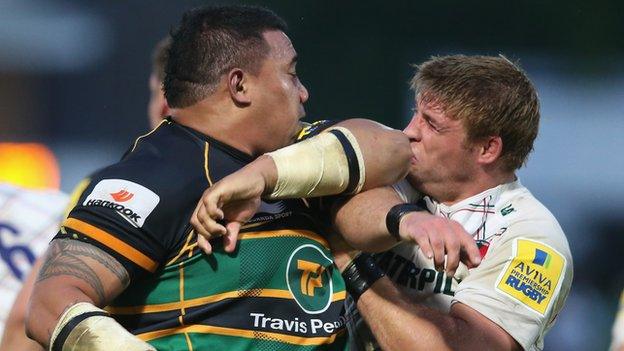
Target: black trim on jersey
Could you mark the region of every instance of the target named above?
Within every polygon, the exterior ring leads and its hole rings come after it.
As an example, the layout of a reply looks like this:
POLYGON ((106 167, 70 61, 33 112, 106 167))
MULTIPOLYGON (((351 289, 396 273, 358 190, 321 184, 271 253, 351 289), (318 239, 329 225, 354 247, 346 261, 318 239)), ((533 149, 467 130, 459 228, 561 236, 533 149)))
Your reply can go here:
POLYGON ((103 311, 90 311, 92 312, 87 312, 74 317, 67 323, 63 327, 57 336, 51 348, 51 351, 62 351, 65 342, 67 338, 77 325, 86 319, 95 316, 104 316, 109 317, 109 314, 103 311))
POLYGON ((211 145, 219 148, 226 153, 242 161, 247 162, 252 162, 255 158, 252 156, 229 145, 217 140, 212 137, 190 128, 178 123, 175 120, 171 119, 172 125, 182 130, 187 133, 194 138, 207 142, 211 145))
POLYGON ((335 129, 328 131, 335 135, 341 144, 344 150, 345 154, 347 158, 349 171, 349 182, 347 187, 343 193, 347 194, 351 194, 355 190, 357 186, 360 181, 360 176, 359 163, 356 152, 350 142, 347 138, 342 131, 335 129))
POLYGON ((329 337, 345 327, 344 320, 326 320, 327 315, 339 315, 344 308, 344 300, 338 300, 330 302, 326 312, 318 314, 308 314, 299 307, 294 299, 288 299, 268 297, 249 297, 231 298, 198 306, 184 308, 185 312, 182 316, 183 325, 179 323, 180 309, 175 310, 140 314, 116 314, 112 313, 112 317, 134 334, 141 334, 158 330, 174 328, 184 325, 208 325, 229 328, 267 332, 276 332, 281 334, 304 337, 329 337), (255 324, 257 318, 261 318, 260 314, 267 318, 287 320, 292 326, 291 330, 284 329, 280 330, 268 327, 266 321, 264 326, 255 324), (325 323, 339 323, 335 331, 329 333, 319 329, 313 332, 311 319, 321 320, 325 323), (224 314, 220 311, 229 311, 224 314))

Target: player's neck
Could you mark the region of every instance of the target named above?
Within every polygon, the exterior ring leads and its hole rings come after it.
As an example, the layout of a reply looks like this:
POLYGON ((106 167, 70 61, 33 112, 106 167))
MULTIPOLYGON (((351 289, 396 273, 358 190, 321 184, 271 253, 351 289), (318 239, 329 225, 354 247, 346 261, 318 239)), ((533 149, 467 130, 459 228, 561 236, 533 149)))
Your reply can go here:
POLYGON ((452 186, 447 185, 444 189, 454 189, 451 191, 441 191, 439 197, 432 196, 435 200, 448 206, 452 205, 500 185, 514 181, 517 178, 513 172, 484 172, 474 176, 464 182, 460 182, 452 186))
POLYGON ((176 122, 186 126, 247 154, 252 155, 257 154, 254 145, 254 138, 247 135, 249 130, 253 130, 253 128, 249 128, 248 118, 243 114, 227 105, 215 103, 207 99, 188 107, 179 109, 172 109, 171 114, 176 122))

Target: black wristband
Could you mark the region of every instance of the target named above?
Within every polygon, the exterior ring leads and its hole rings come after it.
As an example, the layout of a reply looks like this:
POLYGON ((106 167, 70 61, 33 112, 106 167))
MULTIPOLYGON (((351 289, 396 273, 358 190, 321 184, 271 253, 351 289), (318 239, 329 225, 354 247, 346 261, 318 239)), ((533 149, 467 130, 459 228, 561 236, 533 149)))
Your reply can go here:
POLYGON ((410 212, 421 211, 426 210, 417 204, 404 203, 393 206, 389 211, 386 216, 386 227, 389 232, 397 241, 401 241, 399 230, 400 221, 403 216, 410 212))
POLYGON ((386 275, 377 265, 372 255, 365 253, 360 253, 354 260, 350 262, 342 273, 343 278, 345 282, 346 290, 354 300, 356 302, 363 293, 370 288, 371 285, 379 279, 386 275))
POLYGON ((109 316, 109 314, 105 312, 101 311, 93 311, 91 312, 87 312, 74 317, 67 323, 63 327, 56 337, 52 346, 50 349, 52 351, 62 351, 64 343, 71 332, 79 323, 88 318, 94 316, 109 316))

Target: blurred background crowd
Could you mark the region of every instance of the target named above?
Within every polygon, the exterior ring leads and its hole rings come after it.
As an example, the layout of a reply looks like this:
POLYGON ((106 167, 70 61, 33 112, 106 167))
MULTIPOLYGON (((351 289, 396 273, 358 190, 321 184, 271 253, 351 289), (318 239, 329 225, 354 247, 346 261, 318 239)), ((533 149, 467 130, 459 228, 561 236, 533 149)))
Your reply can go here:
MULTIPOLYGON (((405 1, 274 1, 243 2, 270 7, 289 22, 289 33, 299 54, 298 73, 312 95, 306 106, 309 120, 368 117, 399 129, 408 124, 414 97, 407 84, 414 70, 411 66, 433 55, 456 54, 502 54, 520 63, 537 86, 542 106, 541 126, 535 149, 526 167, 519 174, 521 181, 555 214, 568 236, 574 259, 575 276, 571 294, 555 328, 546 337, 546 350, 603 350, 608 347, 611 327, 624 280, 624 268, 618 264, 624 248, 624 184, 624 20, 624 1, 458 1, 427 2, 405 1)), ((0 5, 0 181, 10 181, 37 188, 56 187, 68 193, 87 173, 117 160, 136 136, 148 130, 147 110, 150 57, 154 45, 170 31, 184 11, 209 1, 137 1, 1 0, 0 5)))

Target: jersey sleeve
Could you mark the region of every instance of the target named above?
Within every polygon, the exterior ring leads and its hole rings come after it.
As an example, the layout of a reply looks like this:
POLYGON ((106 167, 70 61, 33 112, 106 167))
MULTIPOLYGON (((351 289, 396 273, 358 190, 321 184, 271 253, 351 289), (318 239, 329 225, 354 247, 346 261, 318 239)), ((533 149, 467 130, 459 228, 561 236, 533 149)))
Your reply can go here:
POLYGON ((562 308, 569 291, 572 279, 572 265, 570 252, 565 238, 558 225, 545 221, 529 221, 510 225, 497 242, 493 241, 481 264, 470 271, 469 275, 458 284, 453 303, 460 302, 471 307, 507 331, 525 350, 529 350, 534 343, 552 326, 557 315, 562 308))
POLYGON ((166 255, 166 249, 158 239, 159 235, 150 224, 150 217, 155 211, 161 200, 159 195, 149 188, 131 180, 120 178, 109 178, 95 177, 86 188, 62 225, 62 230, 55 238, 68 238, 88 242, 107 252, 121 263, 128 272, 131 278, 146 272, 154 272, 166 255))

